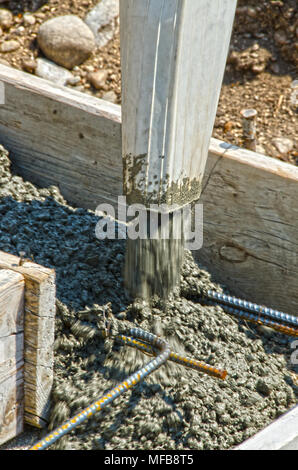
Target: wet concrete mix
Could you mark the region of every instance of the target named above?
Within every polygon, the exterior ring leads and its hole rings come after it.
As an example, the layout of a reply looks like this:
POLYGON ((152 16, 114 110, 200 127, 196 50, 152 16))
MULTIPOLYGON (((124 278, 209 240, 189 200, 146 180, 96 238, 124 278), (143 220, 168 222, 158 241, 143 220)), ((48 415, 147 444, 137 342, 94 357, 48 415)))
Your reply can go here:
POLYGON ((130 299, 124 290, 122 277, 125 253, 125 240, 98 240, 94 234, 98 219, 92 211, 69 206, 56 187, 39 188, 11 172, 8 152, 0 146, 0 250, 18 255, 22 250, 37 263, 55 269, 57 278, 57 300, 54 375, 50 429, 90 404, 150 359, 138 350, 118 344, 111 339, 104 340, 98 333, 98 326, 104 315, 165 337, 175 352, 192 357, 228 371, 227 379, 223 381, 169 362, 151 375, 143 382, 116 400, 113 404, 87 421, 50 448, 83 449, 143 449, 160 450, 230 449, 262 429, 297 403, 298 390, 289 359, 293 339, 262 327, 257 327, 227 315, 220 306, 207 306, 200 300, 205 288, 222 291, 222 287, 213 283, 210 274, 196 264, 190 252, 186 252, 179 290, 167 300, 153 299, 151 305, 130 299))

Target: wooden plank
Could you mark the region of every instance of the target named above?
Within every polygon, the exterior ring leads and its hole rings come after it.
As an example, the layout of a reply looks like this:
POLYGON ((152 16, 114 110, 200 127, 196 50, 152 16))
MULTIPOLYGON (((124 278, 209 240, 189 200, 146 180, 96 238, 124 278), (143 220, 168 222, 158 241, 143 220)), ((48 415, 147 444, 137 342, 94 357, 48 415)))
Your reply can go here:
POLYGON ((204 172, 226 61, 236 6, 236 0, 214 0, 210 2, 203 0, 190 1, 186 0, 121 0, 120 7, 122 81, 122 149, 124 168, 124 190, 129 204, 140 203, 147 207, 151 204, 184 205, 199 198, 201 190, 204 172))
POLYGON ((25 283, 22 275, 12 271, 0 269, 0 445, 10 439, 17 436, 23 429, 23 421, 24 405, 23 401, 24 387, 24 335, 23 331, 24 307, 24 297, 25 283))
MULTIPOLYGON (((275 159, 230 146, 215 139, 211 139, 203 188, 204 216, 204 248, 195 256, 210 270, 215 280, 223 283, 236 295, 296 314, 297 298, 296 278, 297 272, 297 232, 298 168, 275 159)), ((6 92, 6 104, 0 107, 0 135, 2 143, 12 150, 12 158, 22 175, 40 185, 58 184, 65 197, 76 205, 93 209, 100 203, 109 201, 115 203, 122 190, 121 139, 121 108, 66 88, 59 87, 37 77, 0 65, 0 79, 4 84, 6 92), (79 137, 80 131, 86 134, 84 140, 79 137)))
POLYGON ((40 185, 48 185, 55 184, 61 187, 63 195, 71 202, 77 204, 81 202, 83 206, 95 208, 100 202, 114 200, 115 196, 122 192, 122 175, 120 107, 70 89, 56 85, 39 78, 0 64, 0 84, 2 80, 5 91, 5 104, 0 107, 0 132, 1 144, 11 151, 14 164, 23 176, 40 185), (99 180, 101 188, 98 192, 99 180))
POLYGON ((24 279, 22 275, 9 270, 0 270, 0 338, 23 331, 24 327, 24 318, 23 314, 24 310, 24 279))
POLYGON ((298 406, 295 407, 254 436, 235 448, 235 450, 298 450, 298 406))
POLYGON ((15 375, 17 371, 23 368, 24 364, 24 335, 23 331, 18 333, 3 337, 0 338, 0 384, 8 378, 15 375))
POLYGON ((18 435, 23 431, 24 413, 24 401, 23 397, 24 393, 23 368, 0 383, 0 445, 18 435))
POLYGON ((234 295, 297 315, 298 295, 297 283, 298 265, 298 168, 292 165, 217 141, 213 140, 210 148, 209 159, 206 171, 205 188, 201 200, 204 205, 204 239, 203 248, 195 254, 196 258, 210 270, 214 279, 227 286, 234 295))
POLYGON ((18 257, 0 251, 0 268, 9 269, 18 273, 22 274, 25 280, 25 314, 24 337, 24 374, 25 414, 25 421, 30 424, 37 427, 42 427, 45 423, 48 417, 50 401, 50 395, 53 377, 53 354, 55 311, 55 274, 53 270, 45 268, 34 263, 26 261, 20 266, 18 257))

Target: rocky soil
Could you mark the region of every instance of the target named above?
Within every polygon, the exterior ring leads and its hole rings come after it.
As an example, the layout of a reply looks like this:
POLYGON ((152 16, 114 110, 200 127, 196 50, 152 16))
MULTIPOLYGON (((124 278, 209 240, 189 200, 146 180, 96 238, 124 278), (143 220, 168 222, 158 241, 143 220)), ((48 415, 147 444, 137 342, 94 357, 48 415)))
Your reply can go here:
MULTIPOLYGON (((144 329, 166 337, 173 350, 228 370, 228 377, 224 382, 169 362, 139 385, 120 398, 111 406, 88 421, 57 444, 58 448, 81 449, 228 449, 247 439, 297 403, 298 385, 289 358, 293 339, 267 329, 260 329, 225 314, 221 307, 205 306, 199 295, 207 288, 221 290, 220 286, 214 284, 209 274, 193 261, 191 254, 187 252, 179 289, 167 303, 154 299, 151 306, 138 302, 131 303, 124 290, 122 275, 125 245, 123 241, 98 241, 95 236, 95 229, 98 219, 93 212, 69 206, 56 187, 39 188, 11 173, 8 153, 0 146, 0 249, 15 254, 25 250, 27 257, 56 270, 57 278, 57 305, 55 345, 55 378, 52 396, 53 402, 50 427, 55 426, 93 401, 149 359, 138 351, 103 340, 97 333, 97 326, 104 314, 112 314, 117 321, 139 326, 144 329)), ((6 449, 25 447, 38 437, 36 430, 2 446, 6 449)))
MULTIPOLYGON (((298 47, 298 12, 296 0, 265 0, 261 2, 257 0, 239 0, 229 56, 214 129, 213 136, 239 146, 243 145, 241 118, 240 111, 244 108, 254 108, 258 111, 257 126, 257 151, 296 165, 298 164, 297 132, 298 87, 297 83, 298 47)), ((120 104, 121 100, 121 85, 119 25, 117 14, 117 0, 31 0, 15 1, 1 1, 1 7, 9 11, 0 18, 0 61, 20 69, 74 88, 79 91, 120 104), (77 41, 74 35, 67 35, 67 41, 60 41, 53 54, 53 45, 50 40, 50 49, 44 46, 43 40, 38 38, 40 30, 49 20, 64 15, 74 15, 89 26, 95 37, 95 46, 88 45, 89 56, 69 69, 72 65, 64 58, 61 63, 61 46, 72 49, 77 41)))
POLYGON ((298 85, 295 81, 298 77, 298 15, 297 2, 290 0, 281 1, 265 0, 261 2, 254 0, 239 0, 230 49, 213 135, 230 143, 242 146, 242 129, 240 112, 242 108, 253 108, 258 111, 257 126, 257 151, 293 164, 298 164, 297 118, 298 104, 297 98, 298 85))

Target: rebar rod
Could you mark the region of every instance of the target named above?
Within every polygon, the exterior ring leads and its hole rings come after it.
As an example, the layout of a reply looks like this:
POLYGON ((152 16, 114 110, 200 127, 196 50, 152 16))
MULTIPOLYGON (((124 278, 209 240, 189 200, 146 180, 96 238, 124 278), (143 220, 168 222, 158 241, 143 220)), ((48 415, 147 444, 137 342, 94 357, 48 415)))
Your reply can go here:
MULTIPOLYGON (((180 355, 176 353, 171 351, 170 355, 168 359, 185 367, 191 368, 206 374, 220 379, 224 381, 227 375, 227 370, 222 370, 200 361, 180 355)), ((145 343, 123 335, 120 335, 115 338, 122 343, 132 347, 136 347, 143 352, 150 355, 157 355, 154 349, 149 345, 145 343)))
MULTIPOLYGON (((298 327, 297 329, 283 325, 283 324, 273 321, 267 318, 257 314, 255 314, 233 307, 223 304, 225 305, 220 305, 227 313, 231 314, 240 318, 241 319, 249 321, 257 325, 263 325, 271 328, 278 332, 291 336, 298 337, 298 327)), ((219 305, 214 301, 211 300, 207 301, 210 305, 219 305)))
POLYGON ((170 349, 168 343, 164 340, 152 334, 137 328, 130 329, 130 336, 144 340, 160 351, 160 354, 147 364, 111 390, 89 406, 65 422, 45 437, 30 448, 29 450, 44 450, 46 449, 60 438, 74 429, 79 425, 97 412, 102 410, 111 403, 118 397, 137 384, 167 361, 170 354, 170 349))
POLYGON ((241 111, 243 130, 243 136, 244 144, 245 148, 250 149, 248 150, 256 151, 256 125, 257 111, 254 109, 244 109, 241 111))
POLYGON ((280 311, 269 308, 234 297, 214 291, 208 290, 206 297, 219 303, 232 306, 242 310, 250 312, 270 318, 275 321, 279 323, 287 324, 297 328, 298 326, 298 317, 293 316, 280 311))

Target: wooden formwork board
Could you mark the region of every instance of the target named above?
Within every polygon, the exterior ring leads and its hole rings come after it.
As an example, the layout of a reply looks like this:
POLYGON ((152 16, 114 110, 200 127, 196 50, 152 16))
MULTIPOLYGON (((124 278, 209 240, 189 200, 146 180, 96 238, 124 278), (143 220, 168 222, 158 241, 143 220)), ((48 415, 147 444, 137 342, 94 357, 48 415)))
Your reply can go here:
POLYGON ((210 148, 209 163, 206 174, 205 187, 201 200, 204 205, 204 239, 203 248, 197 254, 198 260, 208 267, 216 280, 226 286, 237 296, 298 316, 298 291, 297 287, 298 265, 298 168, 294 166, 266 156, 259 155, 250 151, 231 146, 219 141, 213 141, 210 148))
MULTIPOLYGON (((204 245, 194 256, 212 273, 214 280, 223 283, 234 294, 297 315, 298 293, 297 285, 298 225, 298 169, 292 165, 211 139, 207 165, 201 200, 204 205, 204 245)), ((121 121, 121 107, 57 85, 14 69, 0 65, 0 77, 5 97, 4 104, 0 106, 0 142, 10 150, 12 160, 20 174, 39 185, 57 184, 67 200, 75 205, 93 209, 102 202, 117 203, 117 197, 122 194, 121 121)))
MULTIPOLYGON (((24 300, 23 313, 19 310, 15 320, 7 305, 8 300, 13 306, 19 300, 15 293, 6 301, 0 297, 0 341, 6 342, 11 341, 9 348, 4 347, 5 351, 9 351, 13 354, 13 344, 17 345, 17 364, 15 368, 17 372, 21 371, 17 379, 22 381, 24 392, 24 422, 36 427, 43 427, 47 422, 50 403, 50 396, 53 378, 53 356, 55 309, 55 274, 53 270, 45 268, 29 261, 20 262, 20 258, 0 251, 0 273, 10 273, 10 277, 16 277, 21 279, 24 285, 24 300), (11 331, 10 336, 3 333, 1 339, 1 331, 11 331), (23 341, 16 339, 19 334, 22 334, 23 341), (20 343, 24 344, 21 349, 20 343)), ((6 356, 0 352, 0 364, 1 358, 6 356)))
POLYGON ((23 428, 24 406, 24 300, 25 284, 23 276, 21 274, 8 270, 0 269, 0 445, 10 439, 22 432, 23 428))
POLYGON ((254 436, 235 448, 235 450, 284 450, 298 450, 298 406, 296 406, 263 430, 258 433, 254 436))

